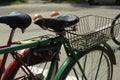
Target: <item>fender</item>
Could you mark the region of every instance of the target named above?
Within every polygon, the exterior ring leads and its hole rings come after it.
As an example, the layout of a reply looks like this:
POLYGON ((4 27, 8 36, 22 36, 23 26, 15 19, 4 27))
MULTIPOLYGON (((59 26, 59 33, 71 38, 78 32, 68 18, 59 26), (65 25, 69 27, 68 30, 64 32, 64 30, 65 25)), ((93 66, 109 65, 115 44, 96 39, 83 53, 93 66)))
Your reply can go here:
POLYGON ((109 44, 105 43, 103 43, 103 46, 108 50, 109 54, 108 55, 112 64, 116 65, 116 58, 113 50, 109 44))

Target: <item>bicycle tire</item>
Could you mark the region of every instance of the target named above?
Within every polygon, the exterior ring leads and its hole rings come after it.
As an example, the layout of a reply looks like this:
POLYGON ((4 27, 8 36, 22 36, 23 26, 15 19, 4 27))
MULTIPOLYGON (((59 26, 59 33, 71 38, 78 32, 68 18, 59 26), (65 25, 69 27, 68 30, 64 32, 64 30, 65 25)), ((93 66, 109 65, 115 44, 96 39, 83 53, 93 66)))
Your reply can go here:
MULTIPOLYGON (((75 67, 75 64, 77 64, 76 61, 74 60, 71 61, 69 65, 68 65, 60 76, 59 78, 61 78, 58 80, 74 80, 74 79, 76 80, 112 80, 113 70, 113 65, 110 60, 108 56, 109 52, 108 50, 100 46, 96 46, 98 47, 94 47, 90 49, 85 51, 84 53, 80 53, 79 56, 78 54, 80 62, 83 63, 85 61, 87 62, 87 58, 89 58, 92 60, 88 60, 88 64, 86 63, 82 64, 84 65, 80 64, 83 66, 84 66, 84 71, 83 71, 86 76, 86 79, 85 78, 83 75, 83 74, 79 73, 80 70, 78 69, 77 65, 75 67), (93 69, 96 68, 98 62, 94 63, 96 62, 94 61, 98 61, 94 59, 98 59, 99 55, 98 54, 98 53, 93 54, 95 51, 99 51, 102 52, 100 51, 104 52, 103 55, 105 56, 103 56, 105 59, 101 61, 105 62, 103 61, 105 60, 107 64, 106 66, 108 67, 107 70, 104 63, 103 62, 104 67, 103 65, 102 67, 100 65, 100 69, 103 67, 103 73, 102 71, 100 75, 98 74, 100 73, 96 74, 98 73, 92 73, 97 69, 93 69), (73 73, 72 71, 73 69, 73 67, 75 72, 75 68, 77 68, 75 75, 77 75, 80 77, 75 78, 73 75, 74 72, 73 73), (95 77, 97 76, 93 76, 95 75, 99 75, 99 76, 95 77), (95 57, 95 55, 98 55, 98 56, 95 57), (93 55, 91 55, 92 52, 93 55), (84 59, 85 57, 86 59, 86 60, 84 59), (92 65, 96 64, 95 65, 95 66, 92 65), (87 71, 91 70, 90 71, 90 72, 87 71), (83 59, 85 60, 81 60, 82 59, 83 59), (105 78, 107 79, 102 79, 105 78), (89 54, 90 56, 88 56, 89 54), (89 57, 91 56, 91 58, 89 57), (92 62, 93 60, 94 62, 92 62), (90 63, 91 61, 91 65, 90 63), (104 70, 106 69, 106 71, 104 70), (72 72, 72 74, 70 73, 72 72), (71 77, 72 79, 70 79, 71 77), (88 66, 85 66, 86 65, 88 66), (99 78, 101 79, 98 79, 99 78)), ((101 71, 101 70, 98 70, 100 71, 101 71)))
MULTIPOLYGON (((39 72, 39 74, 36 75, 36 72, 34 76, 40 79, 33 79, 29 76, 27 76, 23 75, 23 74, 20 69, 22 66, 21 62, 19 62, 15 60, 14 60, 10 63, 10 67, 9 65, 7 69, 9 70, 6 70, 7 72, 6 71, 3 79, 6 80, 44 80, 44 79, 46 76, 46 68, 45 70, 45 74, 42 70, 41 72, 42 73, 39 72), (21 75, 21 78, 20 79, 16 78, 19 76, 20 77, 21 75), (22 78, 22 74, 24 77, 25 78, 22 78), (19 75, 16 75, 17 74, 19 75)), ((35 68, 40 66, 41 68, 41 64, 43 67, 42 69, 45 67, 42 65, 43 64, 49 63, 48 64, 50 65, 48 66, 49 68, 52 63, 52 62, 53 61, 49 62, 40 63, 36 65, 28 66, 29 68, 29 70, 32 69, 31 71, 34 75, 34 72, 32 70, 35 70, 33 69, 34 67, 36 71, 37 68, 35 68)), ((53 72, 51 72, 51 77, 50 75, 49 80, 53 80, 52 79, 56 72, 58 68, 58 64, 57 62, 55 66, 53 66, 54 68, 53 67, 53 72)), ((26 64, 26 60, 25 62, 27 56, 27 55, 22 58, 22 59, 26 64)), ((37 70, 39 71, 40 71, 41 70, 37 70)))
POLYGON ((120 45, 120 41, 116 39, 118 38, 115 37, 115 34, 119 34, 118 35, 120 34, 116 33, 116 31, 117 30, 119 30, 119 28, 116 28, 116 29, 115 31, 115 26, 116 22, 119 20, 120 16, 120 14, 118 14, 112 22, 111 27, 111 29, 110 33, 113 41, 118 45, 120 45))

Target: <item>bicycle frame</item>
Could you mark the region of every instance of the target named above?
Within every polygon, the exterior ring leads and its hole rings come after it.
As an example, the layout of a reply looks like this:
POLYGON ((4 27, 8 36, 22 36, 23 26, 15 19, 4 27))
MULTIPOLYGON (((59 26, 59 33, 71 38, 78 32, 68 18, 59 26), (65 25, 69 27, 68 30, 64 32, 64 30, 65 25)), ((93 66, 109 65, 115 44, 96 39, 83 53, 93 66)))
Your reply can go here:
MULTIPOLYGON (((2 62, 0 68, 0 79, 1 79, 5 68, 6 62, 8 57, 9 51, 4 53, 2 62)), ((6 45, 0 46, 0 48, 1 50, 9 47, 12 45, 12 41, 15 31, 15 29, 12 29, 10 35, 9 39, 6 45)), ((14 59, 16 59, 22 63, 28 71, 29 71, 30 75, 34 76, 31 72, 27 67, 23 61, 21 60, 21 56, 17 54, 17 53, 13 51, 14 52, 10 52, 10 53, 14 59)), ((25 54, 21 53, 24 55, 26 54, 31 50, 28 48, 27 47, 25 51, 27 51, 23 53, 25 54)), ((5 72, 6 73, 10 72, 9 71, 9 67, 13 66, 12 65, 11 63, 8 68, 5 72)), ((5 73, 4 75, 6 75, 5 73)), ((4 80, 4 78, 2 79, 4 80)), ((17 50, 17 49, 16 48, 16 50, 17 50)))
MULTIPOLYGON (((69 43, 66 38, 65 39, 63 35, 60 35, 53 38, 51 38, 44 40, 39 40, 28 42, 30 43, 20 44, 12 45, 12 39, 9 39, 8 44, 9 45, 1 46, 0 53, 1 54, 5 53, 4 54, 4 56, 2 65, 0 69, 0 77, 2 76, 2 72, 4 71, 2 71, 5 65, 7 57, 8 57, 8 53, 10 52, 13 56, 14 58, 14 54, 16 56, 19 61, 23 64, 28 71, 30 70, 26 67, 24 62, 22 61, 20 56, 16 54, 19 54, 13 51, 25 49, 25 52, 21 54, 25 54, 24 55, 29 53, 30 52, 30 48, 40 45, 44 45, 49 43, 53 43, 54 42, 59 43, 64 46, 67 56, 67 57, 62 64, 58 70, 56 74, 53 79, 55 80, 59 80, 60 76, 61 74, 62 76, 62 74, 65 69, 67 65, 69 65, 70 62, 74 59, 77 63, 79 67, 81 72, 83 73, 83 77, 87 80, 85 74, 84 76, 84 72, 81 68, 81 66, 79 62, 78 63, 78 59, 77 57, 79 53, 80 55, 79 51, 72 49, 69 43)), ((49 80, 51 76, 51 72, 53 71, 55 64, 56 66, 58 61, 54 60, 53 60, 49 69, 48 74, 46 80, 49 80)), ((55 57, 56 59, 59 55, 59 54, 61 47, 56 51, 55 57)), ((31 72, 30 72, 33 77, 34 77, 34 74, 33 76, 31 72)), ((107 45, 106 43, 106 47, 107 49, 107 45)), ((4 75, 5 76, 7 74, 4 74, 4 75)), ((8 71, 10 70, 8 69, 7 69, 8 71)), ((12 35, 13 37, 13 32, 12 35)), ((4 72, 6 73, 8 72, 4 72)))
MULTIPOLYGON (((6 53, 5 55, 4 53, 2 64, 1 62, 0 71, 0 80, 2 75, 2 74, 5 67, 6 62, 8 55, 8 53, 6 53)), ((4 45, 0 46, 0 48, 2 48, 7 47, 11 45, 12 40, 15 30, 16 29, 12 29, 11 32, 7 45, 4 45)))
MULTIPOLYGON (((4 55, 2 63, 0 69, 0 78, 2 78, 3 71, 5 67, 8 56, 9 52, 13 57, 14 58, 16 59, 17 57, 18 61, 20 61, 25 67, 25 64, 21 59, 20 55, 17 55, 19 54, 13 51, 25 49, 25 52, 21 54, 23 54, 24 55, 29 53, 30 49, 30 48, 34 47, 38 45, 43 45, 51 42, 54 41, 62 42, 65 41, 63 39, 64 38, 61 39, 60 37, 57 37, 53 39, 54 38, 50 39, 41 41, 42 40, 38 41, 40 40, 36 41, 33 41, 29 43, 25 44, 21 44, 13 45, 12 43, 12 39, 14 35, 15 30, 12 30, 8 41, 7 45, 0 46, 0 54, 3 54, 4 52, 4 55), (61 41, 62 39, 63 40, 63 41, 61 41)), ((10 69, 6 69, 9 71, 4 72, 6 73, 10 71, 8 70, 10 69)), ((26 67, 28 71, 30 70, 26 67)), ((54 64, 54 63, 55 62, 51 63, 54 64)), ((57 53, 56 55, 58 55, 57 53)), ((5 75, 7 74, 3 74, 5 75)), ((48 76, 50 76, 49 74, 48 76)), ((52 66, 51 67, 52 69, 52 66)))
MULTIPOLYGON (((69 56, 69 52, 70 54, 71 50, 74 56, 74 59, 75 57, 77 61, 77 58, 75 54, 72 50, 72 48, 71 48, 69 43, 68 43, 67 39, 62 36, 59 36, 54 38, 50 38, 45 40, 41 40, 33 41, 29 43, 21 44, 17 44, 12 46, 12 39, 14 31, 13 29, 10 36, 10 37, 8 41, 8 44, 0 47, 1 49, 0 50, 0 54, 1 54, 5 53, 4 54, 2 65, 0 69, 0 78, 2 75, 3 70, 2 72, 3 68, 4 70, 5 65, 8 55, 9 51, 14 58, 15 55, 20 62, 21 60, 21 62, 25 67, 25 64, 24 64, 19 56, 19 54, 18 56, 16 52, 13 51, 19 50, 26 49, 25 53, 24 54, 30 53, 28 52, 31 50, 29 49, 38 45, 43 45, 53 42, 60 43, 62 47, 62 43, 64 45, 65 49, 67 55, 69 56)), ((56 65, 58 61, 54 60, 53 62, 52 60, 52 66, 51 64, 50 68, 48 72, 47 79, 45 80, 49 80, 49 79, 51 76, 51 71, 53 70, 54 66, 55 65, 56 65)), ((59 71, 61 73, 64 69, 66 66, 64 65, 68 65, 71 59, 71 57, 68 57, 61 67, 59 71)), ((60 46, 60 50, 59 48, 55 55, 55 57, 58 57, 61 47, 60 46)), ((4 75, 6 75, 5 73, 4 75)), ((9 69, 8 70, 9 72, 9 69)))

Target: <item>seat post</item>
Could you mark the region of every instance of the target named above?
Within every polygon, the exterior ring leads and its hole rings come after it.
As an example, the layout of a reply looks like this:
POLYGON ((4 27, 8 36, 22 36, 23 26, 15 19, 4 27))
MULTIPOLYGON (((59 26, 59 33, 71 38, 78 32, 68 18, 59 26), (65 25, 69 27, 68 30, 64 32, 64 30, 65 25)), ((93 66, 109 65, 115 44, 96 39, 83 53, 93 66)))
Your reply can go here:
POLYGON ((12 41, 15 31, 16 28, 12 28, 8 41, 7 45, 10 46, 12 42, 12 41))

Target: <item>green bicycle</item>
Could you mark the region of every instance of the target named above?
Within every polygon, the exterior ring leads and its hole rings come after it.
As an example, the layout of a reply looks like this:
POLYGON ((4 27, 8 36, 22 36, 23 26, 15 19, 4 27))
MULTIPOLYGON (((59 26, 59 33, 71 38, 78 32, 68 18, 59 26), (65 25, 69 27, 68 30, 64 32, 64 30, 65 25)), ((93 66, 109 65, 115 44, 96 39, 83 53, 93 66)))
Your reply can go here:
MULTIPOLYGON (((74 15, 58 15, 58 16, 47 18, 43 18, 37 19, 34 23, 40 26, 42 28, 53 32, 57 35, 46 35, 33 38, 21 41, 10 42, 10 46, 1 48, 0 51, 1 55, 3 53, 11 53, 14 59, 5 71, 3 77, 0 79, 5 80, 112 80, 113 68, 113 64, 116 64, 115 57, 114 53, 110 46, 106 43, 111 37, 110 31, 111 29, 111 25, 110 25, 113 20, 113 19, 103 17, 99 16, 89 15, 81 17, 78 17, 74 15), (60 55, 64 54, 60 51, 63 46, 66 54, 66 58, 61 65, 59 62, 62 59, 60 55)), ((11 35, 12 37, 16 28, 12 27, 11 35)))

